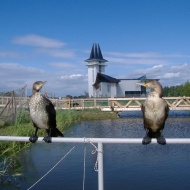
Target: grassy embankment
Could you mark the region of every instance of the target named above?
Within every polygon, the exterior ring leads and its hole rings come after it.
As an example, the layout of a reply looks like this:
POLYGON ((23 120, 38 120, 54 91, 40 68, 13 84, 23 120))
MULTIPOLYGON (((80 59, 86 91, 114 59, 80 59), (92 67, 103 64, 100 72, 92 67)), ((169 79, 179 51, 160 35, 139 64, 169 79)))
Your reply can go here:
MULTIPOLYGON (((57 119, 56 117, 57 122, 57 126, 60 130, 64 132, 65 130, 73 124, 82 121, 86 120, 105 119, 112 119, 117 118, 117 117, 116 113, 108 112, 101 112, 101 111, 97 109, 92 109, 94 110, 85 110, 81 111, 69 110, 62 111, 64 110, 58 110, 57 113, 57 119)), ((0 135, 3 136, 30 136, 34 133, 34 129, 28 113, 26 112, 22 112, 18 118, 16 124, 13 126, 4 126, 0 128, 0 135)), ((0 153, 1 157, 4 156, 11 154, 16 154, 24 147, 26 147, 30 145, 30 143, 10 142, 0 142, 0 153)), ((39 130, 38 135, 39 136, 43 136, 47 135, 45 130, 39 130)))
MULTIPOLYGON (((20 169, 21 167, 19 162, 18 161, 18 153, 25 148, 29 147, 32 144, 28 142, 7 142, 3 141, 5 142, 0 142, 0 184, 6 184, 10 183, 11 179, 9 176, 15 177, 21 174, 20 169)), ((69 110, 62 111, 64 110, 58 110, 57 113, 57 126, 63 133, 73 124, 82 121, 86 120, 105 119, 113 119, 117 118, 117 117, 116 113, 108 112, 101 112, 101 111, 97 109, 92 109, 94 110, 85 110, 81 111, 69 110)), ((18 116, 16 124, 13 126, 6 126, 0 127, 0 135, 3 136, 31 136, 34 132, 33 124, 32 123, 28 112, 20 112, 20 115, 18 116)), ((45 130, 39 130, 38 135, 39 136, 45 136, 47 135, 45 130)))

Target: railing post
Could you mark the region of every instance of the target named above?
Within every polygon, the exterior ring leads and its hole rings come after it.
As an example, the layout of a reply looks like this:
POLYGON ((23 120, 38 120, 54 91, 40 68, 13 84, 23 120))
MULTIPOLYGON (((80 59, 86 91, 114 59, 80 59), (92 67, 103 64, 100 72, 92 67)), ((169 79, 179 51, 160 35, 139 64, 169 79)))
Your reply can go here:
POLYGON ((111 105, 110 105, 112 113, 114 110, 114 101, 111 100, 111 105))
POLYGON ((85 100, 83 99, 81 100, 82 104, 81 102, 82 106, 83 111, 85 108, 85 100))
POLYGON ((94 107, 95 109, 97 105, 96 98, 94 100, 94 107))
POLYGON ((104 190, 104 182, 103 167, 103 145, 100 141, 98 144, 98 190, 104 190))

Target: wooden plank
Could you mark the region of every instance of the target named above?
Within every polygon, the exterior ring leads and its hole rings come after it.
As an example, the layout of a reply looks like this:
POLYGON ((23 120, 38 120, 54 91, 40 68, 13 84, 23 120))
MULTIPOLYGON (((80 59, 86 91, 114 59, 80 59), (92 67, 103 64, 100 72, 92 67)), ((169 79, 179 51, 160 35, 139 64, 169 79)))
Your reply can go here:
POLYGON ((126 108, 131 104, 132 100, 130 100, 125 106, 126 108))
POLYGON ((117 101, 112 101, 113 105, 115 105, 115 104, 119 107, 121 108, 123 106, 117 101))

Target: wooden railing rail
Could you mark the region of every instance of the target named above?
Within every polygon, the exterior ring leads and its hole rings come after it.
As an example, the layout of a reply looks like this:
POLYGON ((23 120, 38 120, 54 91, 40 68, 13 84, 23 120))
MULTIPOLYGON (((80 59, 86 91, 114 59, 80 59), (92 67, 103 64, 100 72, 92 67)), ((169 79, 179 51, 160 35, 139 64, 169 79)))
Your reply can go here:
MULTIPOLYGON (((50 98, 50 99, 53 103, 57 109, 90 109, 99 108, 103 111, 117 111, 136 110, 140 110, 140 108, 141 104, 145 101, 146 97, 130 97, 132 98, 126 97, 128 98, 94 98, 74 99, 67 99, 69 98, 58 99, 50 98)), ((186 97, 185 96, 181 97, 163 97, 166 101, 169 106, 170 110, 190 110, 190 97, 186 97)), ((10 97, 0 97, 0 107, 4 107, 10 99, 10 97)), ((22 97, 16 97, 15 99, 17 103, 17 105, 21 105, 25 102, 26 103, 26 98, 22 97)), ((29 100, 28 96, 27 100, 29 100)))

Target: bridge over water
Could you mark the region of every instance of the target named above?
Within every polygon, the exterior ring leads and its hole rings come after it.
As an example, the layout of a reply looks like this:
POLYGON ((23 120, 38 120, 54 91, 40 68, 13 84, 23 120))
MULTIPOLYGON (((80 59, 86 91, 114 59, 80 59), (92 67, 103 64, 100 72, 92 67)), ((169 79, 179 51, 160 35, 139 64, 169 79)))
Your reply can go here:
MULTIPOLYGON (((140 110, 140 105, 145 101, 146 97, 130 97, 126 98, 94 98, 74 99, 70 99, 66 98, 60 99, 54 99, 50 98, 50 99, 53 103, 55 105, 56 109, 76 109, 74 110, 93 109, 98 108, 104 111, 125 111, 140 110)), ((162 97, 165 99, 169 106, 170 110, 190 110, 190 97, 186 97, 185 96, 181 97, 162 97)), ((19 97, 15 97, 14 102, 14 104, 18 107, 20 107, 24 105, 27 107, 27 103, 29 99, 30 98, 19 97)), ((8 102, 10 102, 11 97, 0 97, 0 107, 4 107, 6 106, 8 102)))

